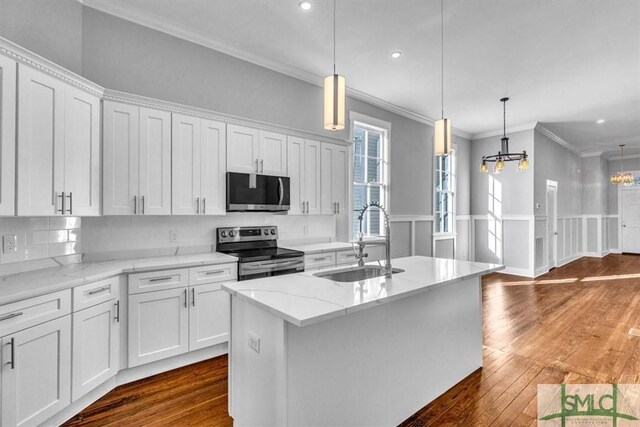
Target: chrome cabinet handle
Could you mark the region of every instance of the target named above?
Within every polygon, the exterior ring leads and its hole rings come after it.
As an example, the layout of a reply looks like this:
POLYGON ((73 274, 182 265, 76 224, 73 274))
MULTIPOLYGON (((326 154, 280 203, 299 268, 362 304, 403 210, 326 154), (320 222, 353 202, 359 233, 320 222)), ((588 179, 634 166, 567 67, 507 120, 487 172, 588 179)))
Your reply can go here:
POLYGON ((141 198, 141 214, 144 215, 145 213, 145 198, 144 194, 141 198))
POLYGON ((340 204, 338 201, 337 204, 338 214, 340 214, 340 204))
POLYGON ((187 290, 185 287, 184 292, 184 307, 187 308, 188 308, 187 294, 187 290))
POLYGON ((154 278, 148 280, 151 282, 157 282, 169 280, 173 277, 170 276, 165 276, 167 277, 154 278))
POLYGON ((196 199, 196 214, 200 214, 200 199, 198 196, 196 199))
POLYGON ((119 300, 113 305, 115 305, 116 313, 114 319, 115 321, 119 323, 120 321, 120 302, 119 300))
POLYGON ((68 212, 71 216, 73 214, 72 212, 73 202, 72 197, 72 193, 71 191, 67 197, 69 198, 69 207, 68 212))
POLYGON ((134 215, 138 214, 137 213, 137 197, 135 194, 133 199, 134 201, 134 215))
POLYGON ((312 260, 317 261, 322 261, 330 258, 326 257, 321 257, 319 258, 315 258, 312 260))
POLYGON ((259 161, 257 158, 255 161, 256 165, 255 170, 256 168, 256 173, 259 173, 259 161))
POLYGON ((261 168, 260 172, 263 173, 264 173, 264 161, 262 158, 260 161, 260 170, 261 168))
POLYGON ((61 213, 63 216, 65 212, 65 192, 62 192, 61 195, 56 196, 59 198, 61 198, 61 209, 56 209, 56 211, 61 213))
POLYGON ((107 285, 100 288, 95 289, 87 292, 88 295, 92 295, 104 292, 111 289, 111 285, 107 285))
POLYGON ((15 313, 11 313, 2 317, 0 317, 0 321, 2 321, 17 317, 23 315, 23 312, 13 312, 15 313))
POLYGON ((203 198, 202 201, 202 213, 203 215, 206 214, 206 198, 203 198))
POLYGON ((224 270, 216 270, 214 271, 210 271, 205 273, 205 275, 209 276, 210 275, 219 274, 224 272, 224 270))
POLYGON ((192 306, 194 306, 194 308, 196 304, 195 301, 195 288, 191 288, 192 294, 192 306))
POLYGON ((7 344, 11 346, 11 360, 5 364, 10 365, 12 370, 15 369, 15 339, 13 336, 7 344))

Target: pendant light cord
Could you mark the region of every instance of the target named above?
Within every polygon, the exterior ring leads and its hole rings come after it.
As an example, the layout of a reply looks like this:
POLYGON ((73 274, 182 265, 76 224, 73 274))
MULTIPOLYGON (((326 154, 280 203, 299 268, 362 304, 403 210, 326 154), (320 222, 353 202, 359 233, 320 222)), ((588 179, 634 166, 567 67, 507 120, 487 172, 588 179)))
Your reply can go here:
POLYGON ((506 137, 506 100, 504 100, 503 103, 503 137, 506 137))
POLYGON ((441 118, 444 119, 444 11, 443 13, 444 7, 444 0, 441 0, 441 109, 442 107, 441 114, 441 118))
POLYGON ((333 9, 333 64, 334 76, 336 73, 336 0, 334 0, 333 9))

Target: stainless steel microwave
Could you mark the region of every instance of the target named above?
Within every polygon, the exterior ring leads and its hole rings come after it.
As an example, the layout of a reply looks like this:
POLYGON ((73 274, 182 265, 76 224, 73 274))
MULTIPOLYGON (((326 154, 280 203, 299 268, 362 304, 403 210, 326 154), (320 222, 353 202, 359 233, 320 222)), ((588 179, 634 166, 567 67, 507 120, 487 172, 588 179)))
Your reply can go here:
POLYGON ((226 177, 226 212, 232 212, 255 211, 288 211, 290 208, 290 178, 286 177, 241 173, 227 172, 226 177))

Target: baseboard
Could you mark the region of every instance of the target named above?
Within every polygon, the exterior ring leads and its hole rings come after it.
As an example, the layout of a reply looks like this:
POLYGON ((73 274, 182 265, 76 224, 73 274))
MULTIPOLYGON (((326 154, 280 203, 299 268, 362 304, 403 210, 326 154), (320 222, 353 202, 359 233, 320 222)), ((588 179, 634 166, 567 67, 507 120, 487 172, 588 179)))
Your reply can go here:
POLYGON ((559 261, 556 267, 560 267, 566 265, 583 257, 583 255, 581 254, 579 254, 572 257, 567 258, 559 261))
POLYGON ((545 274, 549 272, 549 269, 547 265, 544 266, 536 270, 535 269, 534 278, 535 278, 545 274))
POLYGON ((530 269, 518 268, 510 267, 506 267, 502 270, 498 272, 500 273, 521 276, 525 277, 532 278, 534 277, 534 273, 530 269))

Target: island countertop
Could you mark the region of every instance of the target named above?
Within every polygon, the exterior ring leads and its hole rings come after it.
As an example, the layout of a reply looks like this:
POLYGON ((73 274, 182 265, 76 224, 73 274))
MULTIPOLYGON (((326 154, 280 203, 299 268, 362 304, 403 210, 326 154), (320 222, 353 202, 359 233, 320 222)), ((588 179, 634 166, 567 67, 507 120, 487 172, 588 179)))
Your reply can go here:
POLYGON ((316 276, 309 272, 225 284, 221 287, 232 295, 247 301, 279 317, 296 326, 303 327, 365 309, 376 305, 393 301, 467 279, 480 276, 503 269, 503 265, 416 256, 392 260, 393 267, 405 270, 401 273, 395 273, 392 278, 379 277, 356 282, 338 282, 316 276))

